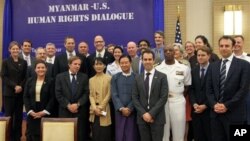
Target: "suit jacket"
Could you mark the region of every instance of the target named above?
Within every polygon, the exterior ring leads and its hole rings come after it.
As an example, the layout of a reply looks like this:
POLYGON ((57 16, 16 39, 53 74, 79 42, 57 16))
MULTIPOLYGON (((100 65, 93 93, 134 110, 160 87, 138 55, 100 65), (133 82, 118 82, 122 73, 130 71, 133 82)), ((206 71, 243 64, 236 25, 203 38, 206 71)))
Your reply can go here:
MULTIPOLYGON (((55 99, 54 90, 54 80, 51 78, 46 77, 43 83, 40 94, 40 105, 42 109, 43 110, 47 110, 50 114, 53 110, 54 106, 54 97, 55 99)), ((35 98, 36 90, 36 83, 37 79, 36 76, 28 79, 26 85, 25 84, 24 98, 24 102, 27 113, 28 112, 31 110, 38 112, 39 109, 36 109, 36 102, 35 98)))
POLYGON ((144 84, 144 73, 141 74, 135 77, 135 84, 133 88, 132 95, 132 99, 135 109, 136 107, 137 113, 137 123, 140 124, 145 124, 147 123, 143 120, 142 116, 147 112, 152 116, 154 120, 154 124, 165 124, 166 120, 165 115, 165 108, 164 108, 167 101, 168 95, 168 83, 166 75, 156 70, 155 69, 155 74, 154 74, 151 86, 150 96, 149 105, 148 103, 148 98, 144 84), (149 106, 150 108, 151 109, 146 108, 149 106))
MULTIPOLYGON (((30 53, 31 65, 34 65, 35 63, 36 58, 32 56, 31 55, 30 53)), ((22 51, 19 55, 20 58, 24 59, 22 53, 22 51)))
MULTIPOLYGON (((246 106, 245 99, 247 95, 249 86, 250 75, 250 70, 249 63, 244 60, 233 57, 230 67, 228 71, 224 87, 223 102, 228 110, 227 111, 227 112, 223 114, 228 117, 230 121, 241 122, 245 120, 246 116, 246 106)), ((220 72, 221 60, 211 64, 210 68, 208 72, 207 85, 207 92, 206 92, 208 99, 209 104, 212 109, 219 100, 219 94, 220 72)), ((219 115, 212 110, 211 113, 211 117, 215 117, 215 116, 219 115)))
POLYGON ((15 62, 14 61, 12 57, 10 57, 8 58, 2 62, 2 68, 1 75, 3 83, 4 88, 2 89, 4 90, 3 95, 6 96, 15 96, 15 86, 18 85, 22 86, 23 90, 24 89, 25 81, 27 79, 25 79, 27 68, 27 62, 24 60, 20 58, 19 58, 17 63, 15 62))
POLYGON ((77 116, 82 116, 87 114, 82 112, 86 112, 86 107, 88 110, 89 106, 89 84, 87 75, 79 72, 77 74, 77 79, 76 77, 77 85, 77 90, 75 95, 73 96, 71 93, 71 86, 70 75, 68 71, 57 75, 56 79, 55 88, 55 92, 56 98, 59 103, 59 116, 62 117, 72 117, 73 114, 67 109, 67 105, 70 104, 75 103, 79 103, 80 105, 77 116))
POLYGON ((208 106, 208 103, 206 95, 206 83, 209 66, 208 67, 206 71, 206 73, 204 77, 204 79, 205 80, 201 81, 200 76, 200 66, 196 66, 191 72, 192 76, 192 85, 190 87, 190 100, 192 105, 196 103, 199 104, 204 104, 208 106))
POLYGON ((133 59, 132 62, 131 66, 134 73, 139 74, 140 74, 140 70, 139 65, 140 61, 140 57, 137 57, 133 59))
MULTIPOLYGON (((190 101, 192 106, 192 108, 195 103, 200 104, 198 105, 204 104, 208 107, 209 107, 208 102, 206 95, 206 86, 207 74, 209 73, 207 73, 209 69, 209 65, 206 71, 206 73, 204 77, 204 78, 203 82, 200 78, 200 66, 196 66, 192 71, 191 73, 192 75, 192 86, 191 84, 189 91, 190 89, 189 95, 190 93, 190 101)), ((206 111, 208 110, 207 108, 206 111)))
MULTIPOLYGON (((54 69, 53 64, 49 63, 46 62, 47 68, 46 77, 48 77, 53 78, 54 76, 54 69)), ((30 65, 32 66, 28 66, 27 71, 27 78, 34 77, 36 76, 35 68, 35 64, 30 65)))
MULTIPOLYGON (((96 57, 96 52, 94 53, 87 57, 87 58, 88 74, 89 78, 93 77, 96 73, 93 67, 94 61, 96 57)), ((105 50, 104 57, 103 56, 105 63, 106 66, 111 63, 115 60, 113 56, 114 55, 105 50)), ((106 68, 104 71, 105 74, 106 70, 106 68)))
MULTIPOLYGON (((55 58, 54 67, 54 77, 56 77, 56 75, 63 72, 68 71, 69 67, 68 64, 68 60, 66 52, 60 55, 55 58)), ((76 53, 76 57, 77 56, 81 59, 81 63, 80 72, 85 73, 87 73, 87 69, 86 58, 85 56, 78 53, 76 53)))

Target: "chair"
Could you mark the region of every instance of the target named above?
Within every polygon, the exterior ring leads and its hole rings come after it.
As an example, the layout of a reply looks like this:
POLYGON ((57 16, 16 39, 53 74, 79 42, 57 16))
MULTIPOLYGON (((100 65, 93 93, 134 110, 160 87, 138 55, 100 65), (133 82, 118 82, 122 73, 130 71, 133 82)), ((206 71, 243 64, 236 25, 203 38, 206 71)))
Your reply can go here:
POLYGON ((0 141, 9 141, 10 140, 9 136, 10 138, 10 117, 0 117, 0 141))
POLYGON ((42 118, 41 123, 41 141, 77 141, 77 118, 42 118))

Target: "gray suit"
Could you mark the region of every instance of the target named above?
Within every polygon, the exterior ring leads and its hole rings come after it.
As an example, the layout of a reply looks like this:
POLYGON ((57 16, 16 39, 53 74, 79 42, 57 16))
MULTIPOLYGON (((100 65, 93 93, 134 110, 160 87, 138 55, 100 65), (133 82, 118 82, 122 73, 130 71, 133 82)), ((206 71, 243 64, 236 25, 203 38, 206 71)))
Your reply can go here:
POLYGON ((165 113, 165 109, 164 107, 167 101, 168 93, 168 84, 166 75, 156 70, 155 71, 152 82, 151 87, 149 102, 148 103, 148 98, 144 84, 144 73, 143 73, 135 78, 135 85, 132 92, 132 98, 135 109, 136 107, 137 113, 137 124, 138 124, 141 137, 141 141, 162 141, 164 129, 164 125, 166 122, 165 113), (147 123, 143 120, 142 116, 147 112, 153 117, 154 122, 152 123, 147 123), (150 107, 148 110, 148 106, 150 107))
POLYGON ((140 70, 139 65, 140 61, 140 57, 137 57, 133 59, 132 62, 131 66, 134 73, 137 74, 141 74, 139 72, 140 70))

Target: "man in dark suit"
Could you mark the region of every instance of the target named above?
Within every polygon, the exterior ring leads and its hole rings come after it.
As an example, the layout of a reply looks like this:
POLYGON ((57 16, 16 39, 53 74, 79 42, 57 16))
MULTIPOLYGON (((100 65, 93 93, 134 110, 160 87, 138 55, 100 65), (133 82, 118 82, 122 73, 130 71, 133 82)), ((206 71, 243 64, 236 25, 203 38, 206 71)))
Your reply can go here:
MULTIPOLYGON (((87 58, 88 66, 88 70, 89 68, 88 72, 89 78, 93 77, 95 75, 95 71, 93 67, 94 61, 96 57, 100 57, 104 58, 106 67, 108 64, 113 62, 114 60, 113 54, 112 54, 105 50, 105 42, 102 36, 101 35, 97 35, 94 39, 94 45, 96 49, 96 51, 87 58)), ((103 70, 106 71, 106 70, 107 69, 103 70)))
POLYGON ((135 85, 132 92, 132 100, 135 107, 137 111, 137 122, 141 138, 141 141, 162 141, 163 137, 164 129, 164 125, 166 121, 165 114, 165 109, 164 107, 167 101, 168 93, 168 84, 166 75, 154 69, 154 58, 155 60, 154 53, 150 50, 145 50, 142 54, 143 66, 144 64, 145 72, 136 77, 135 81, 135 85))
POLYGON ((74 49, 75 49, 75 41, 74 37, 70 36, 66 36, 64 41, 64 45, 66 49, 66 52, 59 55, 55 58, 54 67, 54 76, 56 77, 57 74, 64 72, 68 70, 68 65, 67 63, 69 58, 73 56, 77 56, 81 59, 81 63, 80 72, 85 73, 87 73, 86 61, 86 57, 80 54, 76 53, 74 49))
POLYGON ((29 40, 24 40, 21 46, 21 50, 22 49, 20 54, 19 55, 20 58, 24 59, 27 63, 28 66, 34 65, 35 61, 35 57, 31 56, 32 46, 32 42, 29 40))
POLYGON ((250 71, 249 63, 241 59, 234 57, 232 53, 234 45, 235 45, 235 41, 232 37, 228 36, 222 36, 219 40, 219 51, 222 57, 221 60, 211 64, 209 71, 208 69, 207 87, 207 91, 206 93, 208 98, 209 106, 212 108, 210 118, 211 118, 212 138, 213 141, 229 141, 229 126, 235 124, 243 124, 246 119, 246 97, 248 92, 249 86, 249 77, 250 71))
POLYGON ((88 138, 88 125, 89 101, 89 90, 88 79, 87 75, 80 72, 79 72, 81 64, 81 60, 78 56, 74 56, 69 59, 68 63, 69 67, 69 70, 60 74, 58 74, 56 78, 55 91, 56 99, 58 100, 59 104, 59 117, 71 118, 76 117, 78 118, 78 140, 81 141, 86 141, 88 138))
POLYGON ((206 73, 209 68, 209 59, 212 52, 209 48, 204 46, 197 49, 197 60, 199 64, 199 65, 194 68, 193 69, 191 73, 192 73, 192 84, 190 88, 190 99, 192 107, 192 122, 194 137, 195 141, 211 141, 211 136, 210 119, 210 115, 209 117, 210 112, 210 108, 209 108, 207 99, 206 94, 206 87, 207 73, 206 73))

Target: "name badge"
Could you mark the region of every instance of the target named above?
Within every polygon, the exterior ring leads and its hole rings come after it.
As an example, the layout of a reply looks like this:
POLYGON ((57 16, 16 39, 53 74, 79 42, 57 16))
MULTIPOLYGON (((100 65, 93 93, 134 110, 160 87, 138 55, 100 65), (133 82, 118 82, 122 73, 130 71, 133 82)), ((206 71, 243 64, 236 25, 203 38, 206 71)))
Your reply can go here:
POLYGON ((180 75, 184 76, 184 71, 176 71, 176 75, 180 75))

